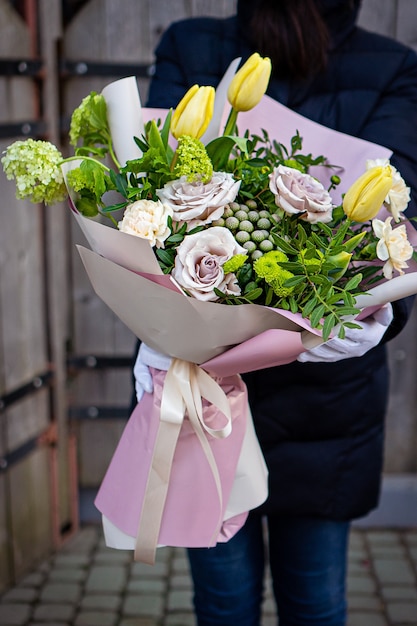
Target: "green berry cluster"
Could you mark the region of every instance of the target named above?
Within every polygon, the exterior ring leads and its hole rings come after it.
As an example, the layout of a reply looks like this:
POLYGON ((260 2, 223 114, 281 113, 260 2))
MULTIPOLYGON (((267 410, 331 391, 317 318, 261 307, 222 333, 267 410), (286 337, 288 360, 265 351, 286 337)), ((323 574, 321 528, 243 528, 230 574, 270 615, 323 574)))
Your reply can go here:
POLYGON ((222 218, 213 223, 214 226, 223 226, 229 229, 233 234, 237 242, 246 249, 250 258, 255 260, 275 248, 273 241, 270 235, 271 228, 276 225, 279 218, 277 214, 264 210, 258 210, 257 204, 255 200, 248 200, 243 205, 236 202, 232 202, 226 205, 222 218))

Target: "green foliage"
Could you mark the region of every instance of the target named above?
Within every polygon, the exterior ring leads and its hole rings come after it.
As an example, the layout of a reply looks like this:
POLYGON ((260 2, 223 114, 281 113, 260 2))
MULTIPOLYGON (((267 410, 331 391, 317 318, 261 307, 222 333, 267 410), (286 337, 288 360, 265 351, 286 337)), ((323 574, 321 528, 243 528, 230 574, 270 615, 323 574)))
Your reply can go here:
MULTIPOLYGON (((373 235, 370 223, 357 225, 348 220, 341 207, 335 207, 332 222, 312 224, 300 219, 299 215, 286 215, 275 203, 275 199, 269 188, 269 175, 279 165, 286 165, 305 173, 314 165, 327 165, 325 157, 302 154, 302 139, 297 132, 292 139, 290 149, 275 141, 270 141, 266 130, 260 135, 246 135, 244 142, 231 144, 232 138, 220 138, 209 145, 209 153, 242 183, 236 204, 252 201, 258 214, 266 211, 277 218, 268 232, 268 238, 273 244, 273 249, 285 253, 287 259, 275 261, 288 278, 283 280, 284 275, 276 270, 273 276, 257 275, 252 268, 257 264, 253 257, 236 274, 241 291, 241 296, 217 294, 221 301, 230 304, 253 302, 298 313, 309 320, 312 327, 320 329, 326 341, 337 327, 339 336, 344 336, 346 328, 352 327, 351 318, 360 312, 355 306, 355 299, 377 280, 380 274, 380 265, 368 264, 367 260, 376 258, 375 251, 369 248, 373 235)), ((332 180, 333 187, 341 180, 335 175, 332 180)))

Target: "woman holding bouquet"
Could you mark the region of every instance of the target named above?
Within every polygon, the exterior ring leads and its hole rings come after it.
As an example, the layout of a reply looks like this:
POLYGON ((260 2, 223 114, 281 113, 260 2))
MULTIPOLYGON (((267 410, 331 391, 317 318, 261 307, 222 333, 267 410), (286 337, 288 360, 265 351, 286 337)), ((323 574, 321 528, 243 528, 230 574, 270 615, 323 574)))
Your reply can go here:
MULTIPOLYGON (((382 469, 384 424, 389 382, 385 343, 404 328, 412 304, 409 298, 384 307, 358 331, 352 330, 345 340, 335 339, 300 356, 298 362, 245 375, 255 426, 269 470, 269 498, 263 506, 250 514, 246 525, 229 541, 210 549, 196 548, 188 550, 195 591, 195 607, 199 626, 259 626, 260 622, 266 542, 280 626, 312 625, 341 626, 346 623, 345 575, 349 522, 377 507, 382 469), (268 541, 264 542, 262 518, 267 519, 268 541)), ((156 51, 156 71, 150 89, 149 106, 173 108, 193 84, 216 86, 234 57, 245 60, 255 51, 272 59, 273 72, 267 94, 302 115, 330 128, 386 146, 394 152, 390 163, 400 171, 412 193, 407 216, 416 215, 417 169, 417 54, 397 42, 359 29, 356 24, 360 0, 238 0, 237 16, 227 19, 198 18, 175 23, 165 33, 156 51)), ((158 366, 158 357, 145 347, 139 353, 135 371, 138 394, 151 389, 146 365, 158 366)))

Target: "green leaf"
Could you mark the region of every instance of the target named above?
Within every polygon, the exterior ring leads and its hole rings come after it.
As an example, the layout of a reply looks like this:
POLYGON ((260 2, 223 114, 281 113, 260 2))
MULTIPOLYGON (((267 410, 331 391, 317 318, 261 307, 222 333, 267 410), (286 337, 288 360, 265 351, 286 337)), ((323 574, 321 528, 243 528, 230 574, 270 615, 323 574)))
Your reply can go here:
POLYGON ((358 274, 350 279, 344 287, 345 290, 351 291, 357 288, 362 280, 362 274, 358 274))
POLYGON ((324 234, 330 238, 332 238, 333 234, 333 232, 331 228, 326 224, 320 222, 316 224, 317 227, 324 232, 324 234))
POLYGON ((256 288, 246 293, 245 291, 245 298, 248 300, 252 301, 256 300, 262 296, 263 290, 260 288, 256 288))
POLYGON ((302 313, 304 318, 305 317, 309 317, 312 312, 316 306, 317 304, 317 299, 314 295, 306 304, 303 308, 302 313))
POLYGON ((301 224, 299 222, 297 226, 299 240, 300 244, 300 248, 304 247, 305 243, 307 239, 307 235, 305 230, 301 224))
POLYGON ((322 332, 323 340, 326 341, 328 340, 331 334, 331 333, 337 322, 337 320, 336 316, 332 313, 328 314, 330 315, 327 315, 324 321, 323 328, 322 332))
POLYGON ((98 209, 96 201, 91 197, 90 198, 86 197, 81 197, 76 200, 76 206, 79 212, 83 215, 87 217, 94 217, 98 215, 98 209))
POLYGON ((360 311, 360 309, 353 307, 343 306, 341 306, 337 308, 338 315, 350 316, 351 315, 358 315, 360 311))
POLYGON ((348 321, 343 323, 344 326, 353 329, 361 329, 363 328, 360 324, 348 321))
POLYGON ((127 205, 129 203, 125 202, 122 202, 124 203, 119 203, 111 205, 106 206, 101 209, 101 212, 105 214, 106 213, 108 213, 113 212, 117 210, 124 209, 127 205))
POLYGON ((287 241, 278 235, 272 230, 271 229, 270 234, 270 235, 273 239, 276 246, 280 248, 283 252, 290 254, 298 254, 298 250, 294 247, 290 245, 287 241))
POLYGON ((305 282, 305 276, 303 275, 301 276, 295 276, 288 279, 284 282, 283 286, 286 287, 293 287, 304 282, 305 282))
POLYGON ((315 284, 323 285, 327 285, 327 284, 331 285, 330 281, 324 276, 320 274, 316 274, 309 277, 310 281, 315 284))
POLYGON ((291 272, 299 274, 302 273, 304 277, 305 276, 304 267, 301 263, 290 261, 280 261, 276 263, 284 269, 291 272))
POLYGON ((110 172, 110 177, 118 192, 125 197, 126 197, 127 182, 126 177, 124 174, 117 173, 112 170, 110 172))
POLYGON ((179 243, 183 241, 184 237, 185 236, 181 233, 177 233, 172 235, 167 238, 166 243, 170 243, 168 244, 175 243, 179 243))
POLYGON ((166 147, 163 141, 159 130, 156 124, 155 120, 151 120, 151 123, 149 129, 148 140, 150 148, 154 148, 159 154, 161 161, 168 163, 166 151, 166 147))
POLYGON ((297 313, 299 309, 296 301, 294 297, 292 296, 290 296, 289 300, 289 304, 291 312, 293 313, 297 313))
POLYGON ((174 251, 171 251, 160 248, 156 248, 156 254, 159 260, 163 262, 165 265, 169 266, 173 266, 174 264, 174 251))
POLYGON ((272 289, 270 288, 268 288, 265 298, 265 304, 266 306, 270 306, 274 293, 272 289))
POLYGON ((366 234, 366 231, 363 231, 352 237, 344 243, 344 247, 347 252, 351 252, 359 245, 366 234))
POLYGON ((342 297, 340 293, 336 293, 336 294, 329 296, 326 301, 329 306, 331 306, 334 304, 336 304, 341 301, 342 297))
POLYGON ((323 304, 321 304, 313 310, 309 318, 312 327, 315 328, 319 325, 326 309, 326 306, 323 304))
POLYGON ((230 154, 235 144, 234 139, 230 137, 226 137, 222 136, 215 139, 208 143, 206 147, 206 150, 213 164, 213 168, 217 171, 226 169, 230 154))
POLYGON ((160 133, 163 144, 166 150, 168 146, 168 143, 170 135, 170 128, 173 111, 174 110, 170 109, 165 119, 164 124, 160 133))
POLYGON ((354 307, 356 302, 354 297, 352 294, 348 292, 344 292, 343 295, 343 300, 344 302, 347 306, 354 307))

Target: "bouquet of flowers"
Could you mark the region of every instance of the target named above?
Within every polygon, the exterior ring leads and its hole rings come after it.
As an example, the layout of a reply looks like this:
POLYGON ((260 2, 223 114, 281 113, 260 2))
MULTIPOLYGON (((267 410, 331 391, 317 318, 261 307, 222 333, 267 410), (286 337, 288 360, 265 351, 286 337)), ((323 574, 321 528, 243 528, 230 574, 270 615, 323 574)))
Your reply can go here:
POLYGON ((297 132, 286 147, 267 132, 238 134, 237 114, 255 107, 264 95, 269 79, 270 61, 254 54, 232 79, 227 90, 231 109, 223 134, 206 143, 201 140, 212 119, 215 99, 215 88, 192 86, 174 112, 168 112, 164 121, 152 119, 145 125, 143 134, 135 138, 139 156, 121 164, 116 156, 104 94, 91 93, 72 114, 69 142, 75 147, 75 156, 64 160, 54 145, 29 139, 10 145, 1 161, 8 178, 16 178, 18 198, 30 197, 34 202, 43 201, 48 204, 66 197, 67 191, 59 165, 79 159, 79 165, 67 172, 66 181, 74 195, 77 212, 86 217, 107 216, 119 230, 148 240, 164 274, 169 274, 183 293, 198 300, 230 304, 255 303, 299 314, 327 340, 336 327, 341 338, 346 328, 355 325, 350 316, 359 314, 355 299, 382 278, 391 279, 394 272, 402 275, 414 252, 406 234, 403 214, 409 199, 409 191, 400 175, 387 159, 375 159, 363 164, 364 172, 342 197, 335 200, 331 193, 341 182, 336 168, 332 169, 328 188, 310 173, 312 167, 323 165, 331 169, 326 157, 302 153, 302 136, 297 132), (109 204, 106 192, 114 190, 121 194, 120 202, 109 204), (376 216, 383 205, 389 211, 383 221, 376 216), (112 158, 114 168, 109 168, 103 161, 107 154, 112 158), (119 222, 113 216, 114 212, 123 209, 125 213, 119 222), (174 147, 170 141, 170 135, 178 141, 174 147))
POLYGON ((359 326, 356 317, 366 315, 367 305, 376 306, 417 291, 416 273, 404 273, 413 269, 413 230, 404 216, 410 194, 399 172, 389 163, 389 150, 319 127, 319 137, 330 137, 330 152, 339 143, 343 149, 339 163, 305 148, 302 126, 308 138, 316 137, 317 125, 296 115, 297 130, 283 142, 279 134, 296 116, 265 95, 271 69, 269 60, 255 54, 236 72, 239 58, 232 64, 218 88, 192 86, 174 111, 142 109, 133 77, 108 85, 101 94, 91 93, 72 114, 70 138, 75 154, 65 160, 53 144, 29 139, 9 145, 1 161, 7 177, 16 180, 17 197, 50 204, 68 197, 72 211, 93 249, 78 248, 94 289, 143 342, 175 358, 166 376, 155 373, 155 397, 145 397, 133 414, 96 500, 114 534, 120 530, 116 547, 126 547, 125 536, 132 538, 137 557, 152 563, 156 544, 209 545, 228 538, 242 526, 246 512, 266 499, 266 470, 250 424, 244 387, 238 373, 293 361, 304 349, 359 326), (197 450, 193 465, 198 492, 190 488, 188 498, 173 479, 182 458, 187 472, 193 449, 197 450), (205 503, 196 522, 197 501, 202 483, 205 503), (191 510, 198 533, 194 536, 186 522, 191 510), (132 440, 147 450, 141 455, 131 453, 132 440), (351 164, 364 170, 353 181, 351 164), (238 132, 238 118, 245 123, 245 132, 238 132), (110 227, 102 225, 101 217, 108 218, 110 227))

